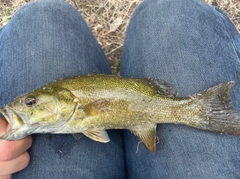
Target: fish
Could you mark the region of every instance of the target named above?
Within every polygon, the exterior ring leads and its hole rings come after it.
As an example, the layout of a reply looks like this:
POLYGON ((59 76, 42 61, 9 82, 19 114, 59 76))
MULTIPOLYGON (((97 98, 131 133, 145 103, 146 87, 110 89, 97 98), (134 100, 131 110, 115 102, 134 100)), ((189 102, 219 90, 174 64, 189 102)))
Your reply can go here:
POLYGON ((92 74, 66 78, 54 81, 28 93, 17 97, 10 103, 0 108, 0 112, 11 126, 11 130, 0 137, 1 140, 18 140, 35 133, 69 134, 73 134, 76 138, 80 138, 81 134, 101 143, 106 143, 110 141, 108 134, 106 130, 113 129, 128 129, 141 140, 150 151, 154 153, 156 150, 157 136, 156 132, 157 124, 169 123, 186 125, 195 128, 231 135, 240 135, 240 122, 238 113, 233 108, 230 97, 231 91, 234 81, 225 82, 203 91, 186 97, 178 97, 176 89, 170 84, 162 80, 151 78, 129 78, 111 75, 97 74, 92 74))

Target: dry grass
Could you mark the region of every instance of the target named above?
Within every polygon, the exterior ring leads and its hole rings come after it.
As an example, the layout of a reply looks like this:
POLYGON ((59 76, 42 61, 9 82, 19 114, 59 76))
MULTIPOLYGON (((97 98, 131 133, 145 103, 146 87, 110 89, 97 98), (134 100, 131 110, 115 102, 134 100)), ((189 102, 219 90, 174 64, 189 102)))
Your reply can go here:
MULTIPOLYGON (((85 18, 103 49, 108 59, 114 74, 117 70, 118 62, 121 57, 121 53, 126 30, 130 17, 137 5, 143 1, 141 0, 66 0, 78 9, 82 14, 85 18)), ((212 5, 217 6, 224 11, 225 11, 240 32, 240 4, 239 0, 206 0, 204 1, 212 5)), ((6 24, 17 9, 22 5, 32 0, 0 0, 0 27, 6 24)))
POLYGON ((121 57, 122 48, 125 35, 128 23, 132 13, 136 7, 142 0, 90 0, 92 1, 86 0, 66 0, 69 2, 80 10, 80 11, 85 18, 97 39, 99 43, 102 47, 107 57, 112 69, 113 73, 116 74, 117 70, 118 63, 121 57))
POLYGON ((220 9, 224 11, 235 25, 239 32, 240 32, 240 1, 238 0, 205 0, 206 3, 219 7, 220 9))

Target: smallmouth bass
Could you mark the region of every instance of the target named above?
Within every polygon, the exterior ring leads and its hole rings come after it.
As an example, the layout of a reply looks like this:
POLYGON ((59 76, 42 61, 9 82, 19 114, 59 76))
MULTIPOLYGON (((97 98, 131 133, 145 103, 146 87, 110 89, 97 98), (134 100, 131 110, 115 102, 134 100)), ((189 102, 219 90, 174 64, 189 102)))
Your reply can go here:
POLYGON ((6 118, 12 129, 0 138, 7 140, 18 140, 35 133, 49 133, 58 134, 71 133, 76 135, 80 133, 96 141, 105 143, 110 141, 106 130, 111 129, 129 129, 142 141, 151 152, 154 152, 156 148, 156 130, 157 124, 164 123, 169 123, 182 124, 196 128, 233 135, 240 135, 240 123, 238 114, 234 111, 230 101, 230 90, 233 85, 233 81, 222 83, 214 87, 199 93, 186 97, 176 97, 176 91, 174 87, 166 82, 157 79, 143 78, 127 78, 109 75, 95 75, 89 75, 66 78, 45 85, 27 94, 22 95, 16 98, 11 102, 0 109, 0 113, 6 118))

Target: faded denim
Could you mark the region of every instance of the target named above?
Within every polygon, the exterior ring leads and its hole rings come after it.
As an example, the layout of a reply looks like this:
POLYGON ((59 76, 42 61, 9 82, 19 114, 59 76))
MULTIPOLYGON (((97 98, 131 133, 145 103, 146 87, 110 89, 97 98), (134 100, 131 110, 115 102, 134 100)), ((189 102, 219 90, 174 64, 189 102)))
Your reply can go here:
MULTIPOLYGON (((23 179, 27 178, 42 179, 111 178, 150 179, 203 179, 207 178, 216 179, 231 179, 240 178, 240 137, 223 135, 179 125, 169 124, 158 125, 159 144, 157 146, 157 151, 153 154, 149 152, 136 136, 125 130, 112 130, 108 132, 111 140, 108 144, 101 144, 84 137, 78 142, 70 135, 33 135, 33 145, 30 149, 31 161, 29 166, 24 170, 13 175, 14 179, 23 179)), ((232 96, 234 108, 240 112, 239 78, 240 60, 240 35, 228 18, 217 8, 207 5, 200 0, 145 0, 135 11, 130 21, 124 45, 121 67, 121 75, 129 77, 153 77, 165 80, 174 85, 177 89, 180 97, 192 94, 213 86, 221 82, 235 80, 232 96)), ((0 105, 6 104, 18 95, 28 92, 48 82, 65 77, 90 73, 101 73, 110 74, 110 68, 105 56, 82 16, 70 5, 60 0, 39 0, 23 6, 0 32, 0 94, 0 105)))

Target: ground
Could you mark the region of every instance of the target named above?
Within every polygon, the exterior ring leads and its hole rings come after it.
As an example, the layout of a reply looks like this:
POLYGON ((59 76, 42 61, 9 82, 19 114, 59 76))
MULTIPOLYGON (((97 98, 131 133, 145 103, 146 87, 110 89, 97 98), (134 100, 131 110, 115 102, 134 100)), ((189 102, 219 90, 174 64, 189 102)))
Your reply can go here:
MULTIPOLYGON (((121 55, 123 43, 125 36, 126 29, 131 15, 138 4, 142 2, 142 0, 66 0, 78 9, 82 14, 85 18, 91 28, 99 43, 103 49, 107 57, 112 69, 113 73, 117 74, 119 66, 121 59, 121 55)), ((240 0, 203 0, 207 3, 218 7, 224 11, 235 25, 240 32, 240 0)), ((12 16, 16 11, 19 7, 32 0, 0 0, 0 28, 8 23, 12 16)))

